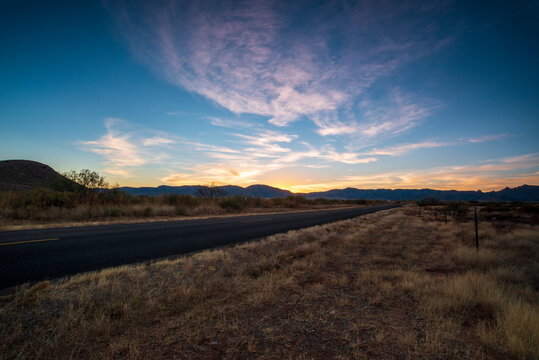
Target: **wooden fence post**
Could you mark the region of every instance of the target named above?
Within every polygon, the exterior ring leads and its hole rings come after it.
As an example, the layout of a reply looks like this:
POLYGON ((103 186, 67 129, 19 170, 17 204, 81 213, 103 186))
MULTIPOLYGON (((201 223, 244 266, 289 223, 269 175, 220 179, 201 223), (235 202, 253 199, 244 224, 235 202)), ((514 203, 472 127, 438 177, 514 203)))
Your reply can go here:
POLYGON ((476 246, 476 248, 477 252, 479 248, 478 230, 478 224, 477 211, 477 207, 474 207, 474 211, 475 227, 476 246))

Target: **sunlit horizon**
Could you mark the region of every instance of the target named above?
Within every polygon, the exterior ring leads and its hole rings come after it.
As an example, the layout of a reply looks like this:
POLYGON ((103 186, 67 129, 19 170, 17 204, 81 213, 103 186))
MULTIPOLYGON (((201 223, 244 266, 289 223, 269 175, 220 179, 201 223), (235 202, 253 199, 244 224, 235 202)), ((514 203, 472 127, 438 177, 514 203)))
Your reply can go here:
POLYGON ((1 5, 0 114, 0 159, 30 159, 50 165, 59 172, 85 168, 100 172, 111 182, 122 186, 239 185, 263 184, 300 193, 344 188, 373 189, 501 190, 506 187, 539 184, 539 70, 539 49, 536 45, 538 3, 531 2, 479 4, 455 1, 324 1, 318 2, 178 0, 159 2, 57 2, 9 1, 1 5))

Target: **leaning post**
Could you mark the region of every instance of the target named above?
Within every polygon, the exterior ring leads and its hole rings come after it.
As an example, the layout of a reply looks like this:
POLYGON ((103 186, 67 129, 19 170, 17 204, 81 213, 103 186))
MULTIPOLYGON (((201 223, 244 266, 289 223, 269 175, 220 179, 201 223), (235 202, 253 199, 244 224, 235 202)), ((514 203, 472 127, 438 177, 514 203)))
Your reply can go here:
POLYGON ((477 211, 477 207, 474 207, 474 211, 475 227, 476 246, 476 248, 477 252, 479 248, 478 228, 478 222, 477 211))

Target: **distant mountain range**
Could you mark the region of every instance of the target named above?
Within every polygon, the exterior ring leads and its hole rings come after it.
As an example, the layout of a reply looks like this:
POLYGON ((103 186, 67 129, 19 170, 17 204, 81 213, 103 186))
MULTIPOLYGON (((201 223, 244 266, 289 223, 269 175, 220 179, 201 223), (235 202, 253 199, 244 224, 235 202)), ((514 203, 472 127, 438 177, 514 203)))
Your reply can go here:
MULTIPOLYGON (((539 202, 539 186, 525 185, 492 192, 421 189, 378 189, 368 190, 352 188, 330 190, 323 192, 315 192, 299 194, 266 185, 253 185, 246 187, 228 185, 217 187, 223 193, 230 196, 239 195, 266 198, 282 198, 294 195, 301 195, 310 199, 319 198, 353 200, 357 199, 405 201, 429 198, 446 201, 508 201, 539 202)), ((7 160, 0 162, 0 191, 12 191, 27 190, 39 187, 51 188, 60 181, 69 181, 47 165, 37 162, 25 160, 7 160)), ((205 186, 169 186, 164 185, 156 187, 121 187, 120 190, 135 195, 155 196, 173 194, 196 195, 198 189, 205 186)))
MULTIPOLYGON (((293 195, 298 195, 289 191, 265 185, 252 185, 245 188, 238 186, 228 185, 226 186, 219 186, 214 188, 222 190, 221 192, 226 195, 231 196, 239 195, 266 198, 284 198, 293 195)), ((205 186, 169 186, 163 185, 156 187, 120 187, 119 190, 135 195, 146 195, 150 196, 176 194, 192 195, 195 196, 199 188, 205 188, 205 186)))
MULTIPOLYGON (((282 198, 293 195, 301 195, 311 199, 319 198, 353 200, 357 199, 374 200, 387 200, 400 201, 417 200, 428 198, 446 201, 510 201, 539 202, 539 186, 524 185, 514 188, 508 188, 498 191, 485 192, 479 191, 468 191, 421 189, 385 189, 365 190, 353 188, 337 189, 321 192, 304 193, 300 194, 265 185, 253 185, 245 188, 230 185, 218 187, 227 195, 237 195, 267 198, 282 198)), ((197 190, 203 186, 167 186, 163 185, 156 187, 121 187, 120 190, 135 195, 147 195, 152 196, 170 194, 196 195, 197 190)))

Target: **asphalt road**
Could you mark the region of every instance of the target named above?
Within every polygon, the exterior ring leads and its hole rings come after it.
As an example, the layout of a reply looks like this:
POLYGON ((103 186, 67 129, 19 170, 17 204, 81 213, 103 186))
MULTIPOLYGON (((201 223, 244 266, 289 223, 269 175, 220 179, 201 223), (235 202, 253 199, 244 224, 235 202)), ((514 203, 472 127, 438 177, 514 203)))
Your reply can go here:
POLYGON ((61 228, 0 232, 0 289, 27 282, 55 278, 125 264, 134 263, 247 241, 278 233, 355 217, 366 214, 391 208, 399 205, 375 206, 275 214, 265 214, 190 220, 61 228))

